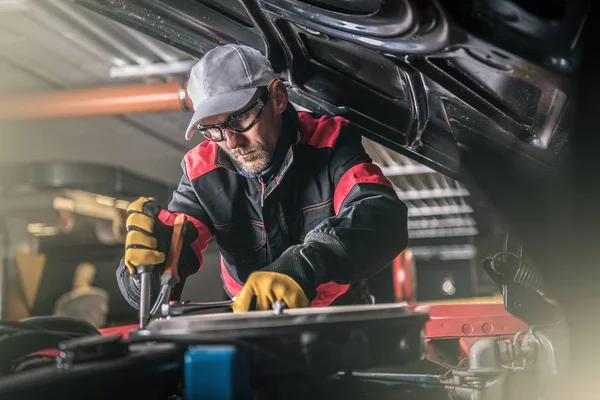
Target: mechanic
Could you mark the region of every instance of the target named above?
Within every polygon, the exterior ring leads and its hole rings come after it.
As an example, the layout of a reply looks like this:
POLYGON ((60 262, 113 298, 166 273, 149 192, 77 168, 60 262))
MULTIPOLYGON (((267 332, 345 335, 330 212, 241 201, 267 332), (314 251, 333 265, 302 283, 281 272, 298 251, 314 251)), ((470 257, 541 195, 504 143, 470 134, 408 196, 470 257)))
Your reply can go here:
MULTIPOLYGON (((283 301, 288 308, 373 303, 365 279, 386 267, 407 245, 407 208, 397 196, 390 182, 363 149, 359 129, 341 117, 316 116, 306 112, 297 112, 289 102, 286 87, 277 77, 268 60, 258 51, 242 45, 224 45, 211 50, 191 68, 187 90, 195 111, 186 133, 188 141, 197 130, 207 139, 188 152, 182 161, 183 175, 167 209, 162 209, 153 199, 141 198, 131 203, 128 209, 125 253, 117 272, 121 292, 133 307, 139 308, 140 279, 135 266, 152 264, 157 272, 166 261, 175 217, 181 212, 187 217, 179 266, 181 281, 172 293, 171 300, 179 300, 185 279, 203 266, 202 254, 211 238, 215 236, 221 255, 221 275, 225 290, 232 299, 234 312, 269 309, 275 301, 283 301)), ((159 292, 158 272, 152 275, 152 294, 159 292)))

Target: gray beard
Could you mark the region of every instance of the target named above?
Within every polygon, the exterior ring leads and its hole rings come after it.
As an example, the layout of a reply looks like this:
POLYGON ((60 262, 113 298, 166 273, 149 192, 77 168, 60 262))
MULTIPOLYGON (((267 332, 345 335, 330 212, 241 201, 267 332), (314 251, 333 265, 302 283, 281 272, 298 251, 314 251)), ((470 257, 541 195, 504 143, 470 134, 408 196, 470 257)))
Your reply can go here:
POLYGON ((260 157, 250 162, 243 163, 239 162, 236 158, 233 158, 234 163, 243 171, 249 174, 258 174, 264 171, 269 165, 274 155, 263 150, 258 150, 260 153, 260 157))

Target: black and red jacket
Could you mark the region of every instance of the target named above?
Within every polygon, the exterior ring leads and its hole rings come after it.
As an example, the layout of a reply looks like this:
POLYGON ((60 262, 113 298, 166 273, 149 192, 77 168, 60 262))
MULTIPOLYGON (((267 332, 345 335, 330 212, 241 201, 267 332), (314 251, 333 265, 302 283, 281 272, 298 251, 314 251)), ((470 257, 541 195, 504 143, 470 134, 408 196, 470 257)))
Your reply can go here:
MULTIPOLYGON (((268 183, 240 174, 231 160, 214 142, 204 141, 186 154, 182 163, 183 175, 168 207, 159 214, 159 219, 171 226, 177 213, 184 213, 195 225, 199 233, 192 245, 192 251, 182 253, 182 262, 195 271, 203 266, 202 254, 211 238, 216 239, 221 255, 221 275, 226 292, 232 297, 236 295, 251 272, 261 269, 280 271, 299 279, 313 306, 326 306, 334 304, 355 304, 369 301, 365 279, 388 265, 407 245, 407 208, 397 196, 390 182, 365 152, 358 132, 348 121, 340 117, 316 116, 290 109, 284 115, 283 134, 292 135, 293 139, 278 171, 268 183)), ((136 276, 130 276, 122 264, 117 273, 121 290, 131 305, 137 308, 139 298, 139 283, 136 276)))

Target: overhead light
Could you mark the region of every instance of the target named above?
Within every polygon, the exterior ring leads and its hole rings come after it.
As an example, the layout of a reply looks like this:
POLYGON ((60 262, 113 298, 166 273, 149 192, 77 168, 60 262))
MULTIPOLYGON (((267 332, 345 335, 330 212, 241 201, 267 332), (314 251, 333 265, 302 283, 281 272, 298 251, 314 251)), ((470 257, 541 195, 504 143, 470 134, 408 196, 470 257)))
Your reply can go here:
POLYGON ((29 232, 36 236, 50 236, 57 235, 60 231, 58 227, 54 226, 47 226, 43 223, 30 223, 27 227, 29 232))
POLYGON ((39 236, 53 236, 58 234, 59 232, 59 228, 54 226, 46 226, 38 233, 34 235, 39 236))
POLYGON ((44 223, 31 223, 27 225, 27 229, 30 233, 35 234, 41 232, 45 225, 44 223))
POLYGON ((443 282, 442 285, 442 290, 446 295, 453 296, 456 292, 456 288, 454 284, 454 280, 450 277, 446 277, 443 282))

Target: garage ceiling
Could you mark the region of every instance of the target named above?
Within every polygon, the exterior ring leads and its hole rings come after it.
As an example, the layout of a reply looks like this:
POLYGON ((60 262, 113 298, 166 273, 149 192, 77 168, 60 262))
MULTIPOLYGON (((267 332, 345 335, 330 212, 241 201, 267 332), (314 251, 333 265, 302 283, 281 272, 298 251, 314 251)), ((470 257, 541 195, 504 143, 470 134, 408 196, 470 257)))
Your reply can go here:
MULTIPOLYGON (((191 60, 187 55, 79 7, 68 1, 22 1, 0 1, 0 91, 4 93, 16 93, 111 86, 146 82, 149 78, 128 78, 116 79, 111 77, 111 68, 126 65, 144 65, 164 61, 191 60)), ((183 133, 190 115, 183 112, 141 115, 13 122, 0 125, 0 163, 55 160, 99 162, 116 165, 165 182, 176 182, 180 173, 180 160, 185 151, 197 144, 184 140, 183 133)), ((169 76, 157 76, 151 80, 167 80, 169 76)))
MULTIPOLYGON (((0 0, 0 93, 6 94, 100 87, 181 79, 194 61, 189 55, 80 7, 67 0, 0 0)), ((0 164, 29 161, 84 161, 120 166, 138 174, 174 185, 181 175, 180 161, 185 152, 199 142, 185 140, 183 135, 191 114, 184 111, 102 117, 0 123, 0 164)), ((470 238, 478 233, 469 199, 469 193, 461 184, 407 158, 365 139, 365 145, 369 153, 395 185, 401 198, 409 205, 409 227, 412 238, 457 237, 470 238)))

